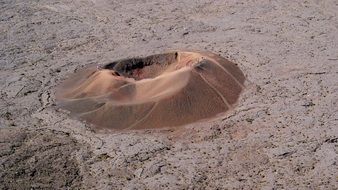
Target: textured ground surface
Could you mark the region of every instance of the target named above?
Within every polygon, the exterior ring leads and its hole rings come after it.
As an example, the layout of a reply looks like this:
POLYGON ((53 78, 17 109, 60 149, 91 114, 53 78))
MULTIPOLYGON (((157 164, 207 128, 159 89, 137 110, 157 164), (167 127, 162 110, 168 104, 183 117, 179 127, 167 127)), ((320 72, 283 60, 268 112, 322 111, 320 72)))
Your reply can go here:
POLYGON ((0 5, 0 155, 0 189, 56 188, 135 189, 238 189, 242 188, 267 189, 337 189, 338 173, 337 159, 338 145, 338 2, 334 0, 281 1, 245 0, 216 1, 212 0, 186 1, 171 0, 143 1, 121 0, 77 0, 73 1, 59 0, 1 0, 0 5), (192 49, 213 51, 237 63, 248 78, 247 87, 236 108, 225 116, 212 122, 206 122, 187 126, 184 130, 160 132, 148 131, 110 133, 93 133, 87 125, 69 118, 65 112, 55 107, 54 89, 67 75, 84 66, 95 63, 106 63, 116 59, 160 53, 172 49, 192 49))

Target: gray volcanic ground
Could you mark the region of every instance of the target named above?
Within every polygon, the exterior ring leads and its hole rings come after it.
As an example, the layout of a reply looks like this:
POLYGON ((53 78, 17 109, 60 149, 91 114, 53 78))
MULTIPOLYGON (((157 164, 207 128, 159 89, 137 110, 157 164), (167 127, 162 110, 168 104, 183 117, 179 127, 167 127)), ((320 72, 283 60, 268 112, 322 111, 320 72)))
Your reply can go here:
POLYGON ((0 189, 58 188, 113 189, 338 189, 337 153, 338 149, 338 2, 334 0, 319 1, 315 0, 299 1, 284 0, 267 2, 263 0, 247 1, 230 0, 226 1, 216 0, 185 1, 167 0, 145 1, 119 0, 57 0, 1 0, 0 5, 0 156, 0 189), (103 64, 120 59, 161 53, 173 49, 204 50, 214 52, 237 64, 246 76, 246 87, 235 108, 220 118, 188 125, 178 130, 149 130, 97 133, 92 130, 89 125, 69 117, 69 113, 55 106, 55 88, 68 76, 77 70, 92 64, 103 64))

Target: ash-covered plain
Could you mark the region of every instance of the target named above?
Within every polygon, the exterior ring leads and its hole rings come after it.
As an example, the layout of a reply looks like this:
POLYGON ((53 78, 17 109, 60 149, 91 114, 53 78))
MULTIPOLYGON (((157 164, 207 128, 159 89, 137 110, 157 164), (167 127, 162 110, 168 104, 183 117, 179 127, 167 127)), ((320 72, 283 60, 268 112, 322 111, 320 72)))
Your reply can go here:
POLYGON ((77 0, 73 1, 59 0, 2 0, 0 4, 0 77, 0 189, 60 188, 107 189, 337 189, 338 87, 338 33, 337 0, 319 1, 315 0, 299 1, 284 0, 280 1, 205 0, 197 1, 160 0, 156 1, 108 0, 77 0), (89 124, 70 117, 69 113, 56 105, 55 89, 66 77, 91 65, 106 63, 126 58, 143 57, 177 49, 202 50, 216 53, 236 64, 246 77, 245 88, 235 107, 216 120, 199 122, 184 126, 177 130, 146 130, 110 132, 94 132, 89 124))

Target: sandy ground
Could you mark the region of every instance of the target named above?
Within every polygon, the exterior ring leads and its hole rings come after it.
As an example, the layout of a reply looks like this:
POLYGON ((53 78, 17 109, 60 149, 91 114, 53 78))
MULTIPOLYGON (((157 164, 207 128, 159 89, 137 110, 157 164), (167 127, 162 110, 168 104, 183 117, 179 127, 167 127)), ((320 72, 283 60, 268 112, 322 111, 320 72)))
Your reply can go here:
POLYGON ((248 1, 180 0, 135 1, 131 0, 77 0, 73 1, 59 0, 24 1, 2 0, 0 4, 0 126, 0 189, 57 188, 112 189, 338 189, 338 105, 338 0, 275 1, 253 0, 248 1), (118 59, 164 52, 173 49, 191 49, 212 51, 237 63, 247 77, 247 87, 240 99, 236 108, 217 120, 189 125, 179 131, 135 131, 112 133, 94 133, 87 124, 71 119, 68 114, 55 106, 55 87, 65 78, 76 70, 90 64, 103 63, 118 59))

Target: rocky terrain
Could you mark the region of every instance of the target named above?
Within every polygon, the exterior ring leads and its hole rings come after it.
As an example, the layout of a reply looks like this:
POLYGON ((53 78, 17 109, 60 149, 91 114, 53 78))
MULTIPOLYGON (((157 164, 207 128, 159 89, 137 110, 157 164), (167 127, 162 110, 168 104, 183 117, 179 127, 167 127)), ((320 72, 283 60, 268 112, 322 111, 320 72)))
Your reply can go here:
POLYGON ((338 2, 334 0, 314 0, 294 1, 288 0, 268 1, 258 0, 242 1, 200 0, 196 1, 160 0, 147 1, 121 0, 1 0, 0 8, 0 189, 48 189, 52 188, 71 189, 338 189, 338 105, 338 2), (217 119, 191 124, 177 130, 147 130, 112 132, 106 131, 94 132, 88 124, 72 119, 67 112, 55 106, 55 87, 76 70, 91 64, 105 64, 117 59, 161 53, 173 49, 207 50, 218 54, 238 64, 247 78, 246 88, 235 108, 217 119))

